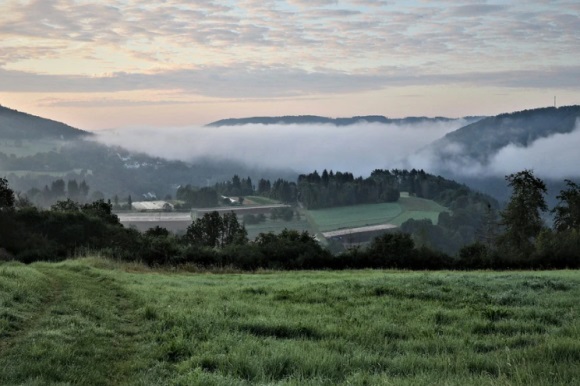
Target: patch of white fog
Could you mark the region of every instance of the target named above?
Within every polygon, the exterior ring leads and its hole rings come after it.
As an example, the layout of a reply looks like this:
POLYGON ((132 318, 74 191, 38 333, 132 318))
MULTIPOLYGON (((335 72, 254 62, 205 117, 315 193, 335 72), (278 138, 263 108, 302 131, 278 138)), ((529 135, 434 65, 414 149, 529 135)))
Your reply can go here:
POLYGON ((575 178, 580 177, 580 122, 577 122, 575 129, 569 133, 560 133, 544 138, 538 139, 527 147, 510 144, 502 148, 495 154, 490 157, 488 162, 479 162, 466 155, 461 144, 452 142, 440 142, 437 148, 430 147, 423 148, 406 158, 399 167, 423 169, 432 173, 451 174, 457 176, 480 177, 500 177, 526 169, 532 169, 535 175, 541 178, 560 180, 567 178, 575 178))
MULTIPOLYGON (((120 129, 98 132, 95 139, 107 145, 118 145, 132 151, 142 152, 155 156, 173 160, 192 161, 199 158, 225 159, 242 162, 249 166, 276 169, 292 169, 299 172, 321 171, 325 169, 337 171, 349 171, 356 175, 368 176, 376 168, 389 169, 402 165, 401 160, 448 133, 466 125, 465 119, 458 119, 445 122, 422 122, 410 124, 397 124, 361 123, 349 126, 319 125, 269 125, 251 124, 240 126, 168 128, 142 128, 120 129)), ((425 165, 424 170, 431 169, 425 165)))
POLYGON ((544 178, 559 179, 580 177, 580 126, 577 124, 573 132, 565 134, 556 134, 552 136, 535 141, 530 146, 526 148, 510 145, 503 148, 494 156, 489 165, 489 173, 496 175, 505 175, 525 169, 533 169, 535 174, 539 177, 544 178))

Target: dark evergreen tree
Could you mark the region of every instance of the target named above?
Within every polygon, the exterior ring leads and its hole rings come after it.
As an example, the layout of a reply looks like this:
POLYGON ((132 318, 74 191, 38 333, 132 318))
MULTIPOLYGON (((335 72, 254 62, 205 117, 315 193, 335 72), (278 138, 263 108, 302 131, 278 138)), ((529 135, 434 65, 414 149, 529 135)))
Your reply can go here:
POLYGON ((573 230, 580 230, 580 186, 577 184, 569 180, 565 180, 568 188, 561 191, 557 198, 559 202, 553 210, 555 215, 554 226, 557 232, 561 232, 573 230))
POLYGON ((9 208, 14 208, 15 198, 14 192, 10 189, 8 185, 8 181, 4 178, 0 178, 0 211, 9 208))
POLYGON ((546 211, 548 208, 544 197, 547 192, 544 182, 534 176, 532 170, 525 170, 505 177, 513 191, 509 202, 505 210, 501 212, 501 225, 505 227, 505 233, 499 237, 500 244, 503 248, 504 252, 517 257, 527 257, 534 251, 534 241, 544 226, 541 215, 541 213, 546 211))
POLYGON ((80 193, 79 186, 76 180, 69 180, 67 183, 67 197, 72 200, 75 201, 79 201, 80 196, 79 198, 80 193))

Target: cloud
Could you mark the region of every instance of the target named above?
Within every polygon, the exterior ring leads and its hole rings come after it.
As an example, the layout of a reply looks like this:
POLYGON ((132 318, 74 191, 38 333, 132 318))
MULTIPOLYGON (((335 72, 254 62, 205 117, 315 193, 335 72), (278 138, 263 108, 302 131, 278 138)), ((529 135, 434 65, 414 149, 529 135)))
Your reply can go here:
POLYGON ((0 91, 9 92, 70 92, 77 93, 110 92, 141 90, 180 90, 190 94, 222 98, 263 98, 345 93, 349 93, 384 89, 398 86, 459 84, 474 86, 497 86, 510 88, 577 89, 580 85, 580 66, 565 66, 531 70, 486 72, 455 74, 448 73, 438 74, 422 74, 394 68, 386 68, 381 70, 353 72, 334 71, 322 68, 312 71, 282 66, 254 66, 250 64, 226 66, 201 67, 192 69, 169 70, 150 73, 138 73, 120 72, 104 76, 57 75, 35 74, 28 72, 0 69, 0 91))
MULTIPOLYGON (((66 43, 72 51, 96 53, 97 60, 105 61, 111 50, 134 50, 138 47, 150 55, 160 51, 161 60, 177 60, 182 66, 198 64, 208 58, 215 63, 240 54, 235 50, 255 48, 251 53, 259 57, 261 62, 270 62, 274 56, 293 58, 309 67, 323 59, 331 69, 342 67, 345 58, 361 63, 370 57, 385 64, 395 58, 408 64, 432 54, 450 55, 442 59, 450 64, 460 59, 464 67, 470 55, 481 55, 480 47, 493 46, 494 61, 512 65, 522 59, 518 51, 524 50, 530 57, 546 62, 547 53, 556 50, 571 61, 577 44, 578 18, 577 9, 568 2, 535 3, 528 7, 509 7, 495 4, 471 3, 448 6, 442 3, 369 0, 337 0, 238 1, 217 0, 144 2, 133 0, 80 1, 64 0, 47 1, 41 0, 28 1, 6 0, 0 6, 0 36, 24 48, 30 46, 30 41, 66 43), (304 54, 304 44, 309 42, 324 49, 312 58, 304 54), (201 58, 194 54, 204 48, 213 48, 201 58), (463 16, 486 17, 477 22, 463 16), (190 52, 176 59, 175 52, 190 52), (505 55, 509 61, 499 60, 505 55)), ((481 69, 481 60, 474 60, 468 66, 481 69)), ((124 63, 115 63, 119 71, 124 63)), ((55 47, 54 53, 62 52, 55 47)))
POLYGON ((464 125, 465 121, 460 119, 447 122, 393 125, 362 123, 350 126, 338 127, 331 125, 249 125, 229 127, 197 127, 158 129, 147 129, 139 128, 97 132, 96 140, 109 145, 120 145, 130 150, 144 152, 155 156, 188 161, 198 158, 230 159, 243 162, 249 165, 285 169, 290 168, 299 172, 328 169, 352 172, 359 175, 367 175, 376 168, 390 168, 403 157, 447 133, 464 125))
POLYGON ((475 17, 497 12, 504 11, 509 7, 502 5, 480 4, 471 4, 467 5, 463 5, 451 8, 451 14, 455 16, 466 17, 475 17))
POLYGON ((422 169, 437 173, 471 177, 500 177, 526 169, 532 169, 538 177, 542 178, 560 180, 567 178, 580 178, 580 153, 578 149, 580 145, 580 123, 577 122, 575 130, 570 133, 560 133, 544 138, 538 139, 526 147, 510 144, 502 148, 496 153, 491 156, 487 162, 480 162, 468 156, 459 143, 439 141, 441 147, 436 150, 431 147, 424 148, 409 156, 401 163, 399 167, 422 169))
POLYGON ((526 148, 513 145, 509 145, 501 149, 492 159, 488 168, 491 175, 505 175, 526 169, 533 169, 536 175, 541 177, 561 180, 565 178, 576 178, 580 177, 580 170, 577 165, 580 165, 580 152, 578 152, 580 145, 580 126, 577 125, 576 129, 572 133, 564 134, 556 134, 550 137, 541 139, 536 141, 530 146, 526 148))

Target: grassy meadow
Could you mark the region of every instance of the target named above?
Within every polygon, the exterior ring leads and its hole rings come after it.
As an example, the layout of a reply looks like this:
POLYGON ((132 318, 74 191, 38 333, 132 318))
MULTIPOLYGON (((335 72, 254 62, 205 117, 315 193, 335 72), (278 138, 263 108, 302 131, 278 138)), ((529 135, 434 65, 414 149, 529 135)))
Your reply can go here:
POLYGON ((56 264, 42 263, 27 265, 0 262, 0 384, 49 385, 380 385, 574 385, 580 377, 580 271, 527 272, 444 272, 354 271, 219 273, 152 269, 136 264, 125 264, 90 257, 56 264))
POLYGON ((435 225, 437 224, 439 213, 448 210, 433 201, 415 197, 403 196, 395 203, 368 204, 315 210, 309 210, 308 215, 319 230, 323 232, 335 230, 343 228, 352 228, 389 223, 399 226, 408 219, 431 219, 435 225))

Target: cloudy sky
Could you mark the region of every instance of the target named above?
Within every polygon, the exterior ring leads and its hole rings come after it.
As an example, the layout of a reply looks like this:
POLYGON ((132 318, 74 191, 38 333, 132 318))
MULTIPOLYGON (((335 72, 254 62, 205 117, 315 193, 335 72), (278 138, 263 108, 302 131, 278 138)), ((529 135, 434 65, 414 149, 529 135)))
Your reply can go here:
POLYGON ((166 0, 148 1, 126 0, 0 0, 0 104, 88 129, 198 125, 222 118, 267 115, 317 114, 333 117, 372 114, 400 117, 414 115, 439 116, 490 115, 552 104, 556 94, 559 104, 580 104, 580 3, 576 0, 479 1, 379 0, 166 0))

